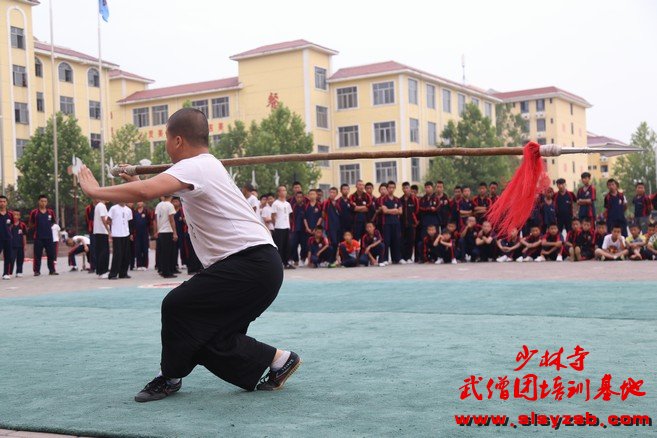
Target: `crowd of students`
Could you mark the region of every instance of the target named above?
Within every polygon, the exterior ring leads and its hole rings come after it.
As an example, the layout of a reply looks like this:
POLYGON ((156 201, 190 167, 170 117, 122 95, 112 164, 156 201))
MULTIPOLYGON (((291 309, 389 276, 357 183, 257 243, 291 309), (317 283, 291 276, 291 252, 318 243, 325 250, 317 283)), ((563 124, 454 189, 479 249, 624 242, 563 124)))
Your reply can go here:
POLYGON ((607 260, 657 260, 657 236, 654 229, 657 216, 657 195, 646 195, 644 183, 636 183, 634 195, 629 203, 615 179, 608 179, 603 211, 596 215, 595 205, 597 196, 589 172, 581 174, 582 183, 576 193, 568 191, 564 179, 557 180, 557 191, 551 188, 539 196, 529 219, 523 228, 498 237, 486 218, 487 212, 499 196, 497 182, 479 183, 475 197, 469 187, 456 186, 450 197, 445 191, 443 181, 426 182, 421 196, 418 187, 407 182, 402 184, 400 197, 395 196, 398 185, 393 181, 379 185, 376 197, 373 184, 357 181, 354 192, 348 184, 330 188, 327 194, 318 189, 312 189, 305 193, 298 182, 294 183, 290 197, 286 186, 279 186, 276 193, 263 194, 258 202, 256 191, 248 185, 243 188, 244 195, 272 233, 284 265, 288 270, 299 266, 326 267, 385 266, 389 264, 483 262, 490 261, 505 262, 607 260), (632 208, 630 224, 626 217, 630 204, 632 208))

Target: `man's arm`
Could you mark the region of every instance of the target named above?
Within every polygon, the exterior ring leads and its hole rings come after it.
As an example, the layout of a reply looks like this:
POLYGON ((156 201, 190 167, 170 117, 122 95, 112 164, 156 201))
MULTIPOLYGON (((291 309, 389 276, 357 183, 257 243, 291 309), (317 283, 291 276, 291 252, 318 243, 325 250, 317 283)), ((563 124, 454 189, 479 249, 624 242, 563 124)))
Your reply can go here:
POLYGON ((174 218, 175 214, 170 214, 168 218, 169 220, 170 225, 172 229, 173 235, 173 240, 176 241, 178 240, 178 236, 177 234, 175 220, 174 218))

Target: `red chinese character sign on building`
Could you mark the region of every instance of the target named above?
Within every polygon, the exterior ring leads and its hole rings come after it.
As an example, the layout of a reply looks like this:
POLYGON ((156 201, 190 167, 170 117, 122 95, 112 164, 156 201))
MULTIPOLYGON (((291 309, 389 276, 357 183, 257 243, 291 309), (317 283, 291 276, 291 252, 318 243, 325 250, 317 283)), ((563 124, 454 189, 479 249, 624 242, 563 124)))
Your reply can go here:
POLYGON ((278 106, 279 98, 277 93, 271 92, 270 93, 268 99, 267 107, 269 107, 272 109, 276 109, 278 106))

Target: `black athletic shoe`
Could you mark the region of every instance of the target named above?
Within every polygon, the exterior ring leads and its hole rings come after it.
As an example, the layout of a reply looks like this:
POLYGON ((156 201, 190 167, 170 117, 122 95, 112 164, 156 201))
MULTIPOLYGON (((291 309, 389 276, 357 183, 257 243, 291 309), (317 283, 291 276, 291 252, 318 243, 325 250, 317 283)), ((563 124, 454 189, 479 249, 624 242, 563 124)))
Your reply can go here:
POLYGON ((54 276, 59 275, 59 273, 52 271, 54 272, 49 272, 49 275, 54 276))
POLYGON ((182 380, 181 378, 177 384, 169 384, 164 376, 158 376, 146 385, 143 390, 138 393, 135 397, 135 402, 146 402, 160 400, 180 390, 182 384, 182 380))
POLYGON ((168 279, 173 278, 177 278, 177 276, 172 274, 170 275, 162 275, 163 278, 168 279))
POLYGON ((283 386, 286 381, 298 368, 302 362, 299 356, 295 352, 290 352, 290 356, 282 368, 276 371, 271 371, 264 377, 260 381, 256 388, 258 390, 262 390, 269 391, 282 389, 283 386))

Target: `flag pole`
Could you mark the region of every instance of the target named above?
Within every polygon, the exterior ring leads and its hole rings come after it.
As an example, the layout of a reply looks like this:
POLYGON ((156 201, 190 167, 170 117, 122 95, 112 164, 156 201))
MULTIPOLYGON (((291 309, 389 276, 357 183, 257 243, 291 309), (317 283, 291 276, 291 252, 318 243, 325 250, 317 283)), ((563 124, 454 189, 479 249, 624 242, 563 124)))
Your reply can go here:
POLYGON ((53 18, 53 8, 52 6, 53 0, 50 0, 49 5, 50 40, 51 42, 50 52, 51 62, 51 74, 53 93, 52 108, 53 106, 53 143, 54 165, 55 197, 55 210, 57 217, 60 215, 59 206, 59 186, 58 151, 57 112, 57 100, 58 95, 57 90, 57 85, 55 77, 57 69, 55 64, 54 49, 53 18))
POLYGON ((103 79, 101 43, 101 16, 100 11, 97 11, 98 42, 98 59, 99 81, 99 99, 101 116, 100 123, 100 143, 101 165, 101 186, 105 187, 105 170, 104 127, 104 122, 106 113, 103 108, 103 79))

